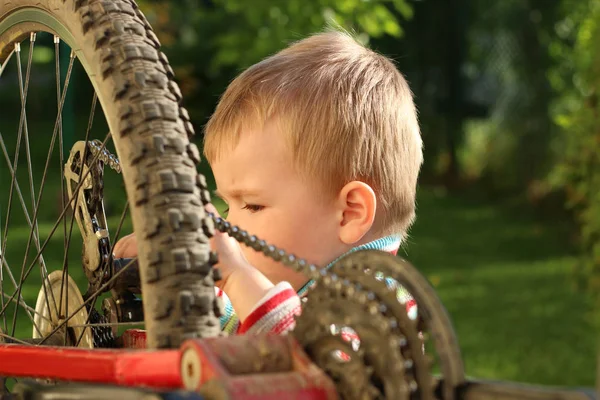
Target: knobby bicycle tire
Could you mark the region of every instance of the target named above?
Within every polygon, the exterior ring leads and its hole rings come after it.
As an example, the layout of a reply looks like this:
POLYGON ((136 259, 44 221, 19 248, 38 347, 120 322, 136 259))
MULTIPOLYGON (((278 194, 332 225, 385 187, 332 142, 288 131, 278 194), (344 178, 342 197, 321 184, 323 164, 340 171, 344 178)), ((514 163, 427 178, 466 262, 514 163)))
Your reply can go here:
POLYGON ((92 82, 103 110, 121 163, 132 220, 138 243, 138 254, 148 348, 171 348, 179 346, 185 338, 217 336, 219 329, 219 300, 215 296, 212 264, 209 243, 214 227, 203 206, 210 201, 204 177, 197 172, 196 166, 200 160, 199 148, 189 140, 194 133, 187 110, 181 106, 182 96, 166 57, 160 50, 160 43, 143 14, 133 0, 50 0, 43 2, 32 0, 0 0, 0 67, 17 43, 29 36, 30 32, 45 31, 59 36, 71 47, 92 82))

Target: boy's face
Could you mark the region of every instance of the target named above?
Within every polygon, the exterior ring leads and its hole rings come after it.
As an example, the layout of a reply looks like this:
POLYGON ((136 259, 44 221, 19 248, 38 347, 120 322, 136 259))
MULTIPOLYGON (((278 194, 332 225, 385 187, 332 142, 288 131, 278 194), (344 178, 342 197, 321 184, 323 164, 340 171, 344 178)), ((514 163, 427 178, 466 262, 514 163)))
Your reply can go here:
MULTIPOLYGON (((302 178, 295 169, 292 157, 283 137, 275 123, 267 123, 263 131, 242 131, 238 144, 233 151, 222 155, 219 160, 211 165, 216 181, 218 194, 228 203, 229 209, 226 219, 231 223, 284 250, 319 266, 324 266, 345 251, 347 247, 339 238, 341 211, 337 210, 334 198, 327 201, 315 192, 318 182, 311 183, 302 178)), ((303 285, 307 278, 247 247, 242 245, 244 253, 249 262, 258 269, 275 284, 283 280, 288 281, 297 289, 303 285)))

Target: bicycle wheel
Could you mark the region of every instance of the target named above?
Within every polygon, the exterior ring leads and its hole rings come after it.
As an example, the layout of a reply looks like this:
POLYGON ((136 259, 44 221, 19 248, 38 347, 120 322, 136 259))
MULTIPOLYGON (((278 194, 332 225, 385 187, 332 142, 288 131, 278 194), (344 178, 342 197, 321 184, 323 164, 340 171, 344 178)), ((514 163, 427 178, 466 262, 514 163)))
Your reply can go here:
POLYGON ((196 172, 200 152, 189 139, 194 134, 187 111, 181 106, 182 98, 166 56, 160 52, 158 39, 133 0, 50 0, 43 2, 32 0, 0 0, 0 92, 2 112, 0 119, 0 178, 6 190, 0 196, 0 322, 5 340, 23 342, 26 330, 16 329, 17 322, 28 324, 40 339, 58 331, 56 319, 65 331, 64 344, 75 345, 82 341, 67 340, 67 333, 82 324, 70 324, 71 318, 90 321, 81 311, 96 312, 91 305, 102 291, 111 288, 104 275, 112 257, 110 232, 103 219, 121 221, 116 231, 120 233, 126 212, 105 215, 104 200, 124 186, 131 221, 138 240, 139 275, 148 348, 175 348, 186 338, 215 336, 219 333, 218 305, 214 295, 212 260, 208 242, 213 226, 203 207, 209 200, 204 178, 196 172), (78 288, 69 280, 71 275, 79 282, 94 280, 93 291, 88 290, 79 310, 73 310, 78 288), (123 175, 105 176, 95 165, 114 167, 123 175), (40 287, 38 298, 47 313, 31 306, 40 287), (42 124, 52 109, 53 117, 44 130, 42 124), (99 141, 90 140, 103 129, 97 125, 105 126, 99 141), (58 280, 49 270, 61 271, 63 278, 58 280), (75 117, 64 114, 66 107, 72 107, 75 117), (44 319, 53 329, 39 329, 44 319), (31 86, 42 95, 28 96, 31 86), (79 97, 87 91, 90 96, 90 103, 79 97), (103 120, 95 110, 97 102, 104 115, 103 120), (38 265, 40 270, 39 278, 30 272, 38 265), (70 247, 81 248, 81 253, 74 255, 70 247), (114 146, 119 162, 109 153, 114 146), (96 214, 86 215, 85 209, 93 209, 96 214), (78 116, 85 105, 85 119, 78 116), (76 84, 68 84, 79 73, 76 84), (24 69, 21 57, 28 63, 24 69), (71 232, 80 229, 80 236, 71 232))

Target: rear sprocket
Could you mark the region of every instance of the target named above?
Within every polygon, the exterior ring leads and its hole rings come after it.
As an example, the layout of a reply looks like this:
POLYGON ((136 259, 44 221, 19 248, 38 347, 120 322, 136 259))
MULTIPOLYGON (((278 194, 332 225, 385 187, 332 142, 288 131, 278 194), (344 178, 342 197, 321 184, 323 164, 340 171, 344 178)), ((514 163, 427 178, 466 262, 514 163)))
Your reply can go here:
POLYGON ((426 278, 413 266, 404 259, 381 251, 364 250, 350 254, 333 265, 329 272, 342 281, 357 285, 368 292, 374 302, 380 305, 380 314, 386 318, 391 318, 399 323, 397 329, 408 336, 417 332, 423 340, 419 346, 410 345, 411 358, 415 361, 414 368, 415 378, 419 388, 420 398, 429 398, 430 390, 426 387, 435 387, 436 397, 448 400, 456 399, 456 391, 465 381, 464 368, 457 339, 449 317, 444 307, 426 278), (398 294, 398 288, 407 292, 416 303, 418 308, 418 319, 412 322, 407 316, 407 308, 398 294), (441 377, 433 382, 430 377, 434 362, 441 377), (424 355, 425 346, 430 353, 424 355))

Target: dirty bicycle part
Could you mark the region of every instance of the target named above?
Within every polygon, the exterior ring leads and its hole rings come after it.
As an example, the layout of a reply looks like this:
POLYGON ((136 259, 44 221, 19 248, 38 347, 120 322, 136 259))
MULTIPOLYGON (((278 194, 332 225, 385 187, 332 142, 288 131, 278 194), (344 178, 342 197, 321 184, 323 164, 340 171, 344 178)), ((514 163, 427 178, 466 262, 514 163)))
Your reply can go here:
MULTIPOLYGON (((27 126, 26 106, 31 58, 37 34, 42 38, 42 32, 53 34, 55 47, 65 42, 72 50, 64 86, 58 78, 58 112, 52 136, 51 150, 56 140, 62 144, 62 111, 71 70, 75 59, 81 64, 95 91, 92 104, 99 102, 111 135, 101 141, 103 147, 111 139, 119 157, 134 229, 138 237, 140 285, 144 296, 144 314, 149 347, 156 348, 178 347, 185 338, 217 336, 219 326, 215 296, 208 240, 212 230, 201 201, 207 192, 204 179, 195 172, 200 155, 197 147, 189 141, 193 131, 187 112, 181 105, 181 95, 166 57, 159 50, 159 41, 133 0, 51 0, 44 2, 29 0, 12 1, 0 0, 0 78, 4 80, 14 61, 18 65, 20 94, 22 104, 16 141, 18 150, 23 138, 28 163, 26 167, 31 178, 30 143, 27 126), (22 80, 20 58, 22 45, 30 49, 27 72, 22 80)), ((21 277, 14 279, 16 290, 15 294, 4 293, 10 261, 8 253, 4 253, 12 203, 16 209, 20 200, 26 212, 24 197, 17 180, 19 150, 12 161, 4 144, 16 142, 0 127, 0 144, 9 168, 0 167, 11 174, 7 215, 2 215, 0 238, 0 266, 4 270, 1 300, 0 324, 5 328, 9 303, 21 304, 23 282, 37 263, 42 264, 42 280, 47 280, 48 275, 42 253, 49 241, 39 241, 38 212, 49 160, 42 177, 36 176, 36 183, 42 180, 38 194, 30 178, 33 212, 26 215, 30 231, 21 277), (30 246, 35 257, 31 262, 27 256, 30 246)), ((63 206, 59 221, 52 226, 50 237, 55 232, 76 198, 80 187, 72 187, 73 201, 63 206)), ((95 271, 98 259, 94 257, 86 263, 88 270, 95 271)))
POLYGON ((107 150, 98 140, 76 142, 72 148, 66 164, 64 173, 67 184, 68 201, 73 201, 74 215, 83 239, 83 252, 82 261, 83 269, 88 281, 88 289, 83 298, 88 299, 96 294, 111 291, 112 298, 104 299, 102 307, 105 315, 102 316, 90 305, 90 322, 97 324, 110 324, 110 326, 97 326, 93 328, 94 343, 96 347, 114 347, 119 325, 128 322, 143 322, 143 302, 133 294, 141 294, 138 260, 126 259, 113 259, 109 233, 103 200, 104 188, 104 165, 120 175, 122 171, 118 158, 107 150), (73 190, 76 184, 79 188, 76 194, 73 190))
POLYGON ((361 250, 344 257, 330 268, 330 272, 339 281, 351 286, 358 286, 368 291, 370 299, 385 307, 379 308, 379 313, 386 318, 392 318, 396 321, 395 326, 400 332, 409 333, 419 330, 425 341, 432 341, 432 353, 427 355, 427 359, 422 359, 420 348, 411 345, 411 353, 417 362, 411 368, 416 371, 416 381, 419 387, 434 386, 437 396, 444 399, 453 400, 458 398, 458 391, 466 381, 460 349, 453 327, 444 307, 431 286, 419 271, 407 261, 399 257, 383 252, 361 250), (414 322, 408 319, 404 305, 397 301, 396 289, 386 283, 390 278, 407 291, 415 301, 418 309, 418 320, 414 322), (441 375, 436 382, 428 382, 430 365, 435 362, 441 375))
POLYGON ((104 190, 104 165, 108 166, 117 173, 121 173, 120 163, 116 156, 111 153, 97 140, 76 142, 72 148, 64 169, 68 202, 72 204, 75 219, 83 239, 82 262, 83 269, 88 281, 88 288, 83 297, 87 299, 96 293, 114 290, 113 296, 125 291, 140 293, 139 267, 136 260, 132 262, 136 265, 128 265, 131 259, 113 259, 112 254, 112 249, 103 198, 104 190), (111 278, 124 269, 117 280, 111 278), (73 193, 76 186, 78 191, 73 193))
MULTIPOLYGON (((434 386, 431 375, 431 364, 428 357, 423 352, 423 343, 419 335, 416 323, 409 318, 406 305, 399 301, 394 288, 390 288, 385 280, 373 274, 380 257, 389 256, 389 262, 398 262, 395 256, 378 251, 366 250, 346 255, 329 269, 328 273, 322 277, 307 298, 302 314, 298 317, 296 328, 293 333, 309 353, 317 352, 334 337, 340 337, 340 331, 349 330, 355 335, 359 354, 371 354, 364 359, 371 365, 367 379, 371 382, 372 392, 376 394, 374 398, 421 399, 434 399, 434 386), (339 308, 329 316, 324 317, 322 308, 331 309, 339 308), (389 359, 395 355, 395 362, 389 359)), ((341 374, 344 379, 338 381, 339 390, 354 394, 344 399, 359 399, 357 388, 352 388, 352 384, 358 381, 360 375, 353 371, 341 368, 341 374)), ((327 370, 340 363, 332 357, 315 363, 327 370)))
POLYGON ((110 263, 111 251, 108 228, 103 201, 103 176, 104 172, 103 161, 98 158, 102 157, 93 150, 102 146, 97 140, 92 141, 79 141, 74 144, 64 168, 64 175, 66 183, 67 199, 72 205, 73 213, 83 240, 82 259, 83 268, 92 290, 98 290, 104 280, 104 272, 110 263))
POLYGON ((365 296, 362 300, 352 292, 352 287, 343 287, 325 279, 310 293, 292 334, 299 342, 315 363, 332 377, 343 400, 382 399, 396 399, 400 400, 413 398, 433 400, 432 391, 425 393, 430 387, 420 388, 415 381, 411 367, 416 363, 406 336, 394 332, 394 327, 389 321, 378 314, 379 305, 372 302, 365 296))

